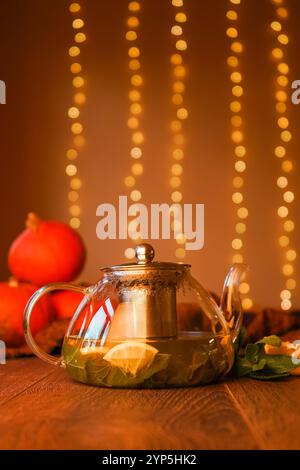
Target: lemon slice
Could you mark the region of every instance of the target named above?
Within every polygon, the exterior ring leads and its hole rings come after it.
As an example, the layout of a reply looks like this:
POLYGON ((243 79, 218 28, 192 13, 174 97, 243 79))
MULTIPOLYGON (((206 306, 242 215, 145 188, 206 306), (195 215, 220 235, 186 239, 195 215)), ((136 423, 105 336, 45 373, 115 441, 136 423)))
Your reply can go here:
POLYGON ((108 352, 108 348, 103 346, 97 346, 93 348, 92 347, 82 348, 80 351, 83 356, 93 354, 98 354, 103 356, 104 354, 108 352))
POLYGON ((145 343, 133 342, 127 342, 118 345, 114 347, 105 355, 103 359, 107 361, 112 365, 121 368, 125 373, 129 373, 135 375, 142 369, 151 365, 158 351, 157 349, 145 343))

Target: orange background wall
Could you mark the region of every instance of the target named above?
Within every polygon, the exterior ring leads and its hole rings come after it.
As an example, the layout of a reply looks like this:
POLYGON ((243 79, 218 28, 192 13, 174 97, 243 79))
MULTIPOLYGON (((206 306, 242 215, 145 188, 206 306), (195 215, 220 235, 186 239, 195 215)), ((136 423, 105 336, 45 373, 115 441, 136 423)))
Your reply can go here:
MULTIPOLYGON (((68 219, 67 206, 68 180, 64 172, 66 161, 64 154, 70 142, 69 122, 66 112, 72 101, 72 90, 67 51, 72 42, 71 17, 66 0, 2 0, 1 5, 0 30, 0 78, 7 84, 7 104, 0 106, 0 148, 1 170, 0 199, 1 203, 0 268, 2 280, 7 277, 6 254, 11 240, 22 229, 27 211, 34 211, 44 218, 68 219)), ((227 0, 185 0, 189 20, 185 28, 189 48, 185 58, 188 71, 186 100, 190 115, 186 126, 187 148, 184 164, 183 190, 185 202, 205 203, 205 248, 198 252, 189 252, 186 261, 193 264, 195 274, 204 285, 219 292, 231 258, 231 241, 234 236, 234 208, 231 201, 233 168, 229 121, 230 85, 226 63, 228 44, 225 38, 227 0)), ((82 225, 80 231, 87 244, 89 256, 82 278, 91 282, 97 279, 99 266, 124 261, 123 252, 128 243, 121 241, 99 241, 96 237, 96 206, 103 202, 116 202, 118 195, 126 193, 122 182, 129 170, 129 134, 126 127, 129 83, 127 64, 127 45, 124 39, 127 5, 126 0, 81 0, 88 39, 82 48, 81 61, 84 67, 88 100, 82 114, 87 144, 78 163, 83 185, 81 193, 82 225)), ((250 213, 244 251, 251 270, 252 295, 258 306, 279 306, 279 293, 284 284, 280 269, 284 258, 277 245, 280 227, 276 212, 281 197, 275 186, 279 168, 272 151, 278 140, 274 109, 274 67, 270 56, 273 40, 269 25, 274 18, 274 8, 268 0, 245 0, 241 9, 240 34, 245 46, 242 62, 245 92, 244 101, 245 134, 248 151, 245 198, 250 213)), ((169 0, 144 0, 141 34, 142 63, 145 80, 143 129, 145 133, 144 174, 141 178, 144 202, 169 202, 170 189, 168 185, 171 147, 171 136, 168 126, 171 119, 170 88, 171 73, 169 59, 172 49, 170 34, 172 15, 169 0)), ((290 17, 287 23, 291 42, 288 48, 288 57, 291 68, 290 80, 300 79, 299 46, 300 1, 289 0, 290 17)), ((299 197, 300 106, 291 106, 290 120, 295 138, 289 147, 297 168, 291 177, 291 184, 299 197)), ((154 242, 159 258, 167 260, 174 259, 175 242, 154 242)), ((293 209, 293 219, 298 221, 300 204, 298 200, 293 209)), ((300 234, 297 229, 295 245, 299 250, 300 234)), ((300 307, 300 289, 295 297, 296 306, 300 307)))

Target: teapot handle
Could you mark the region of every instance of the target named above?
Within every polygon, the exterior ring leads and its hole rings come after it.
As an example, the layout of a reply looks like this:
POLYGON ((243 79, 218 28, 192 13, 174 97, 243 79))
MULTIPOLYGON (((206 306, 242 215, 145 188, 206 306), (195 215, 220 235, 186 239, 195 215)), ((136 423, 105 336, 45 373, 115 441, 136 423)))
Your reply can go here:
POLYGON ((26 341, 28 345, 35 354, 41 359, 53 365, 63 365, 62 356, 58 358, 47 353, 40 348, 34 339, 31 332, 30 323, 31 316, 33 309, 35 305, 43 295, 55 290, 68 290, 85 294, 87 293, 87 289, 76 285, 65 283, 51 283, 37 290, 32 296, 29 300, 26 306, 24 311, 23 324, 24 334, 26 341))

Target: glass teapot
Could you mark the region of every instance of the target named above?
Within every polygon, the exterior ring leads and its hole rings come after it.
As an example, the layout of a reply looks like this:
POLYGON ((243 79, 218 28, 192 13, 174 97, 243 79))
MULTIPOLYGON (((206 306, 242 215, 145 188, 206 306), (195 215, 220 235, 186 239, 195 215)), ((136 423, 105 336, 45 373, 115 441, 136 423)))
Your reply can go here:
POLYGON ((192 276, 190 272, 191 265, 180 263, 154 262, 154 249, 149 244, 141 244, 135 249, 137 262, 103 268, 101 280, 95 285, 85 288, 70 284, 57 283, 48 285, 39 289, 28 302, 24 315, 24 328, 26 341, 36 355, 47 362, 64 367, 73 378, 81 382, 93 385, 106 387, 149 388, 156 387, 189 386, 209 383, 223 376, 231 369, 234 359, 234 343, 238 335, 242 322, 242 313, 239 292, 239 283, 246 266, 241 264, 236 264, 231 267, 225 281, 220 308, 214 299, 192 276), (30 318, 34 306, 42 295, 57 289, 67 289, 85 294, 83 299, 77 308, 66 332, 60 358, 52 356, 41 350, 35 341, 30 330, 30 318))

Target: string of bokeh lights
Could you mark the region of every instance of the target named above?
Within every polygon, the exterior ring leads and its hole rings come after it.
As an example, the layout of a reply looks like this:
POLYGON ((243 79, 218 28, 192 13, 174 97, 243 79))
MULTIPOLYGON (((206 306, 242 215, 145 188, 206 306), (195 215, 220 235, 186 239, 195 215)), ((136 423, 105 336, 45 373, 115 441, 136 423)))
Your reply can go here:
MULTIPOLYGON (((170 129, 172 133, 172 160, 170 174, 169 184, 171 188, 171 201, 176 204, 181 203, 183 196, 181 187, 182 183, 183 166, 181 162, 184 157, 184 146, 185 142, 184 133, 184 123, 188 117, 188 111, 184 101, 186 70, 184 63, 184 54, 188 47, 187 42, 184 37, 184 25, 187 21, 187 16, 184 10, 184 4, 183 0, 170 0, 174 9, 174 21, 171 27, 171 35, 174 41, 174 47, 175 51, 171 54, 170 60, 172 68, 172 104, 175 108, 174 113, 174 117, 170 124, 170 129)), ((183 232, 182 222, 176 218, 176 214, 173 210, 171 214, 173 216, 172 227, 176 235, 175 238, 178 246, 175 251, 175 256, 179 259, 183 259, 186 255, 186 251, 184 247, 186 238, 183 232)))
POLYGON ((80 221, 81 210, 79 202, 79 191, 82 185, 82 182, 78 175, 78 168, 77 161, 81 149, 85 143, 85 139, 83 133, 83 126, 80 119, 81 107, 86 103, 86 96, 84 92, 84 88, 85 82, 82 76, 82 67, 80 60, 81 49, 80 45, 86 41, 86 35, 84 31, 84 22, 81 16, 81 5, 78 3, 70 3, 69 10, 72 16, 72 26, 74 33, 74 42, 68 51, 69 56, 72 60, 70 67, 70 71, 72 76, 72 84, 74 91, 72 106, 68 110, 67 114, 71 121, 72 145, 67 151, 66 155, 68 162, 65 169, 66 174, 69 178, 68 203, 69 219, 69 223, 72 228, 77 229, 80 227, 81 219, 80 221))
MULTIPOLYGON (((124 182, 125 186, 130 192, 130 199, 134 202, 139 202, 142 197, 141 191, 138 187, 138 177, 143 174, 144 168, 141 160, 143 153, 144 134, 141 129, 141 124, 140 119, 143 111, 142 102, 142 94, 141 90, 143 83, 143 78, 141 74, 141 51, 139 45, 139 36, 138 31, 140 24, 139 16, 141 9, 140 1, 129 1, 128 6, 129 15, 127 19, 127 29, 125 37, 128 44, 128 65, 130 76, 130 88, 128 96, 129 102, 129 114, 127 122, 127 126, 130 132, 131 141, 130 156, 133 160, 131 168, 130 174, 125 177, 124 182)), ((135 254, 133 247, 127 247, 124 253, 126 258, 130 259, 134 258, 135 254)), ((136 244, 141 242, 140 232, 135 231, 129 234, 136 244)))
POLYGON ((271 0, 275 8, 275 19, 271 22, 270 27, 275 36, 275 46, 272 50, 272 57, 276 64, 275 106, 277 127, 279 131, 279 135, 280 143, 278 142, 274 149, 275 158, 280 161, 280 171, 277 180, 277 187, 280 191, 282 199, 277 211, 281 227, 281 234, 278 241, 283 253, 284 258, 282 268, 282 273, 285 279, 285 287, 280 291, 281 306, 282 310, 286 311, 291 309, 292 305, 292 292, 296 287, 296 281, 294 277, 295 269, 295 261, 297 257, 297 253, 291 244, 291 235, 295 228, 295 223, 292 217, 291 210, 291 206, 295 199, 295 194, 288 177, 294 168, 293 162, 290 155, 289 146, 293 136, 290 130, 290 123, 288 117, 288 106, 289 94, 288 92, 290 83, 288 75, 289 73, 289 66, 287 61, 285 49, 289 42, 289 37, 284 31, 284 26, 283 22, 288 18, 289 13, 286 7, 284 0, 271 0))
MULTIPOLYGON (((230 42, 230 54, 227 58, 227 63, 229 70, 230 77, 232 98, 230 104, 231 120, 230 118, 231 138, 234 148, 234 170, 235 174, 232 183, 233 187, 232 200, 236 213, 235 234, 231 244, 234 253, 232 259, 233 263, 240 263, 244 262, 243 248, 244 246, 244 238, 247 228, 248 209, 245 204, 243 189, 245 182, 245 173, 247 168, 246 159, 247 150, 244 141, 244 137, 242 111, 242 98, 244 93, 243 82, 243 77, 241 73, 240 58, 243 52, 243 45, 240 41, 238 28, 239 24, 239 13, 241 0, 229 0, 228 10, 226 12, 226 17, 228 24, 226 31, 226 35, 230 42)), ((244 309, 251 309, 254 304, 250 296, 250 283, 243 281, 240 285, 240 292, 242 295, 242 304, 244 309)))

